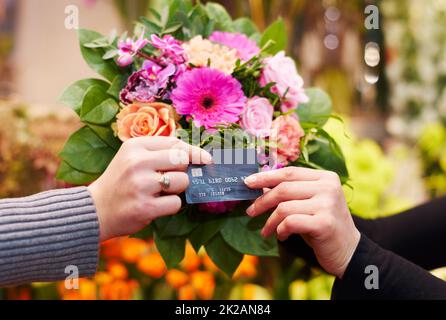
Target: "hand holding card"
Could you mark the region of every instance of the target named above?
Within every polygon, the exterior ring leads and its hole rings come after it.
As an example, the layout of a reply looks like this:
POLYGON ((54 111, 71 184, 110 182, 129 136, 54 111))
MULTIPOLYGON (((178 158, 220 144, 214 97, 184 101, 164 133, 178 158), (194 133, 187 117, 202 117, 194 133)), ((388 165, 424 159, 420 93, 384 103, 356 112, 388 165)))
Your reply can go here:
POLYGON ((247 177, 259 172, 259 166, 256 160, 256 153, 254 149, 232 149, 222 150, 218 149, 213 151, 214 164, 203 166, 191 165, 188 170, 190 185, 186 192, 186 200, 188 204, 194 204, 216 202, 251 200, 255 200, 262 195, 261 190, 253 190, 247 187, 243 180, 247 177))

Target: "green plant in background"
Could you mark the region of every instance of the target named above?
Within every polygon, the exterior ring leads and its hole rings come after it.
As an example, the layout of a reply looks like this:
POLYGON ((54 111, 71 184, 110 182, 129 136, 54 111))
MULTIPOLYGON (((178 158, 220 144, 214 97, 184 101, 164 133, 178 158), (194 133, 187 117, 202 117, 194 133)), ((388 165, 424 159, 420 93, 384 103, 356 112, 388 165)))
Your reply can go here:
POLYGON ((432 197, 438 197, 446 194, 446 129, 444 125, 440 123, 434 123, 426 126, 423 130, 420 138, 418 142, 423 168, 426 186, 432 197))

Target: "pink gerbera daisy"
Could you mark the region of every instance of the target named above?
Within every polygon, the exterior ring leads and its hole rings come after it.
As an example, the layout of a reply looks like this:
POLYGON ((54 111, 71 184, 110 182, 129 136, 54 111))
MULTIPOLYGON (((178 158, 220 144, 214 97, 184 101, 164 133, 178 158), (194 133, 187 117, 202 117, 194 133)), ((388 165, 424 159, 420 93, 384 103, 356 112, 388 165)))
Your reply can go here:
POLYGON ((177 83, 177 88, 173 90, 171 98, 174 106, 179 114, 193 117, 195 125, 199 127, 203 126, 207 129, 214 128, 219 125, 225 125, 238 122, 243 111, 247 100, 242 90, 241 84, 231 76, 224 73, 218 70, 209 68, 197 68, 186 72, 180 77, 177 83))
POLYGON ((210 41, 232 48, 237 50, 238 56, 241 60, 245 61, 249 60, 260 53, 260 49, 257 45, 255 41, 250 39, 244 34, 227 32, 215 31, 209 38, 210 41))

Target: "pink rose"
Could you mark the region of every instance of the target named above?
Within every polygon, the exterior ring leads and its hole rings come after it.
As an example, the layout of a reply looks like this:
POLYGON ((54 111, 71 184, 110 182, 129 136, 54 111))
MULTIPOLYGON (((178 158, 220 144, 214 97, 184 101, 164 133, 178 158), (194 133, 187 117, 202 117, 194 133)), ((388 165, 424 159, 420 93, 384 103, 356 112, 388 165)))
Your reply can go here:
POLYGON ((286 166, 291 162, 298 160, 300 153, 301 140, 305 135, 305 133, 301 126, 297 117, 295 116, 280 116, 273 122, 272 129, 272 133, 271 140, 277 144, 277 149, 275 150, 277 153, 277 163, 279 163, 286 166))
POLYGON ((242 128, 254 136, 264 138, 269 136, 271 127, 272 125, 274 109, 267 98, 262 98, 258 97, 254 97, 249 99, 244 109, 242 116, 241 124, 242 128))
POLYGON ((309 99, 304 90, 304 82, 301 76, 298 74, 295 62, 289 57, 285 56, 285 52, 282 51, 272 57, 266 58, 264 61, 265 64, 260 81, 261 86, 265 86, 270 83, 276 83, 272 88, 272 92, 279 95, 282 99, 281 112, 287 112, 290 110, 295 109, 302 103, 307 103, 309 99))

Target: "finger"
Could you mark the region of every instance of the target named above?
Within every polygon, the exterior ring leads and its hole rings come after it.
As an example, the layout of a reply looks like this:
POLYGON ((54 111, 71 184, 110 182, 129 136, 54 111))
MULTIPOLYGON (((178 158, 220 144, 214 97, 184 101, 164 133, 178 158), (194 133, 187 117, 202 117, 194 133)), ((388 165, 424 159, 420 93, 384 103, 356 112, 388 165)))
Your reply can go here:
POLYGON ((315 216, 305 215, 292 215, 283 220, 278 226, 276 231, 279 241, 284 241, 289 238, 293 234, 298 234, 303 235, 308 234, 314 231, 315 226, 317 222, 315 216))
MULTIPOLYGON (((144 138, 136 138, 140 139, 141 143, 147 150, 151 151, 170 150, 174 149, 181 150, 185 151, 189 156, 187 163, 200 164, 208 164, 212 163, 212 156, 206 151, 198 147, 190 145, 176 138, 172 137, 146 137, 144 138)), ((171 153, 174 157, 170 161, 176 161, 175 157, 175 153, 171 153)))
MULTIPOLYGON (((181 210, 182 204, 181 198, 179 196, 175 195, 171 195, 167 196, 162 196, 155 199, 154 200, 154 207, 158 208, 157 213, 156 211, 154 219, 161 217, 173 215, 177 213, 181 210)), ((152 215, 153 217, 153 212, 152 215)))
POLYGON ((173 149, 154 151, 148 154, 146 164, 151 168, 156 171, 186 171, 191 162, 190 154, 183 149, 173 149))
POLYGON ((290 201, 295 200, 301 200, 310 199, 318 193, 319 188, 318 184, 314 181, 305 181, 301 182, 284 182, 279 185, 270 191, 265 193, 254 202, 247 210, 247 214, 252 217, 260 215, 278 206, 282 202, 290 201))
POLYGON ((283 221, 288 217, 292 215, 314 215, 315 205, 314 200, 295 200, 297 201, 292 201, 281 203, 278 207, 273 213, 267 221, 262 231, 262 235, 265 237, 271 236, 276 230, 279 224, 283 221))
POLYGON ((304 168, 296 167, 288 167, 282 169, 266 172, 255 174, 245 179, 247 186, 253 189, 272 188, 278 185, 283 182, 298 181, 315 181, 320 179, 323 175, 323 171, 304 168))
POLYGON ((183 172, 165 172, 167 173, 163 173, 170 183, 169 187, 164 189, 161 183, 162 174, 159 173, 158 176, 157 183, 158 189, 157 193, 164 192, 162 193, 171 194, 178 194, 182 193, 188 188, 189 184, 189 178, 187 174, 183 172))

